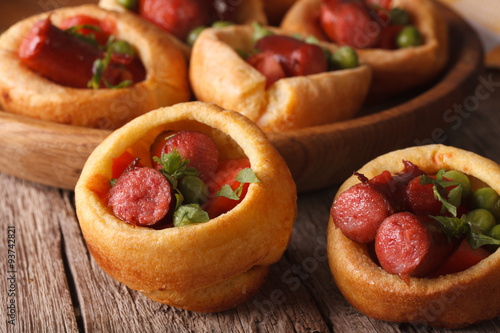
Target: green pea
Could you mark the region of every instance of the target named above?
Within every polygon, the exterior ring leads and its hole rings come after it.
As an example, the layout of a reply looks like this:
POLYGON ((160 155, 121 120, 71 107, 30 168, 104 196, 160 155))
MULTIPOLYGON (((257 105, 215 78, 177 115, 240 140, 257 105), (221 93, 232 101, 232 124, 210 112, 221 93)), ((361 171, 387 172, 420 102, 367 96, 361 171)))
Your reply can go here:
POLYGON ((212 25, 212 27, 218 29, 218 28, 222 28, 230 26, 235 24, 229 21, 215 21, 212 25))
POLYGON ((127 9, 132 10, 136 9, 138 2, 137 0, 116 0, 118 4, 122 6, 127 9))
POLYGON ((201 205, 208 199, 209 195, 208 187, 199 177, 195 176, 185 176, 180 182, 178 186, 179 191, 181 192, 184 198, 184 202, 190 204, 188 203, 193 203, 201 205))
POLYGON ((345 69, 354 68, 359 65, 358 58, 356 51, 352 48, 348 46, 341 46, 332 56, 332 61, 334 68, 341 69, 345 69))
POLYGON ((422 44, 423 40, 422 36, 419 31, 415 26, 409 25, 405 27, 398 33, 398 34, 396 38, 396 43, 398 47, 399 48, 414 47, 422 44))
POLYGON ((483 208, 488 210, 493 213, 495 210, 498 211, 498 201, 500 197, 496 191, 489 187, 484 187, 479 189, 478 189, 472 193, 471 200, 471 204, 472 208, 483 208))
MULTIPOLYGON (((306 37, 303 41, 306 43, 316 45, 320 44, 319 43, 319 41, 317 37, 311 35, 311 36, 306 37)), ((300 38, 301 37, 297 38, 300 39, 300 38)))
POLYGON ((489 232, 489 236, 498 240, 500 240, 500 224, 496 224, 489 232))
POLYGON ((188 45, 193 46, 194 44, 194 43, 203 30, 207 28, 206 26, 200 26, 193 29, 189 32, 186 40, 188 45))
POLYGON ((475 209, 466 214, 466 220, 480 229, 480 231, 485 234, 492 228, 496 225, 495 218, 491 212, 482 208, 478 208, 480 209, 475 209))
POLYGON ((443 175, 444 178, 452 180, 459 182, 462 186, 462 198, 467 198, 471 193, 472 192, 470 179, 463 173, 459 171, 455 170, 446 171, 443 175))
POLYGON ((111 46, 110 44, 111 51, 120 54, 127 54, 134 58, 135 54, 135 50, 133 46, 127 42, 123 40, 118 40, 113 42, 112 42, 111 46))
POLYGON ((391 19, 390 24, 397 25, 406 25, 410 24, 410 16, 408 12, 403 9, 399 8, 394 8, 390 10, 390 17, 391 19))

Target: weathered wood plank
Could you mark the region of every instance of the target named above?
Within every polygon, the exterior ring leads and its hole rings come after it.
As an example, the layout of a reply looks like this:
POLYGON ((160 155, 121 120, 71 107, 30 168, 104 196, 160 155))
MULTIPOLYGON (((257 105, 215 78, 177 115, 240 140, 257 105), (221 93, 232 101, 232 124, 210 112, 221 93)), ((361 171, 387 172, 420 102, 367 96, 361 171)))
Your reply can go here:
POLYGON ((48 188, 0 174, 0 197, 2 201, 0 208, 0 214, 2 241, 0 245, 1 261, 0 270, 2 278, 0 282, 2 309, 0 314, 2 328, 9 332, 78 332, 74 313, 65 273, 61 250, 61 240, 59 228, 59 223, 63 209, 61 194, 58 190, 48 188), (15 300, 15 325, 8 324, 5 307, 11 300, 15 300), (15 247, 8 248, 7 235, 9 226, 13 226, 15 230, 15 247), (15 252, 15 263, 14 267, 8 267, 7 256, 9 249, 15 252), (11 281, 14 281, 15 297, 9 292, 11 281), (7 280, 7 276, 12 280, 7 280))
POLYGON ((71 273, 71 278, 76 288, 83 324, 86 331, 129 332, 139 330, 143 332, 156 332, 165 328, 177 332, 207 331, 212 332, 250 332, 254 331, 275 332, 306 332, 324 332, 329 331, 304 287, 293 292, 284 288, 279 278, 290 265, 285 258, 272 267, 269 280, 255 299, 233 310, 217 314, 201 314, 182 310, 156 303, 115 281, 101 270, 88 253, 71 205, 72 192, 65 192, 66 215, 61 230, 64 236, 65 250, 71 273), (276 293, 279 293, 279 303, 275 303, 276 293), (115 321, 111 318, 121 318, 115 321))

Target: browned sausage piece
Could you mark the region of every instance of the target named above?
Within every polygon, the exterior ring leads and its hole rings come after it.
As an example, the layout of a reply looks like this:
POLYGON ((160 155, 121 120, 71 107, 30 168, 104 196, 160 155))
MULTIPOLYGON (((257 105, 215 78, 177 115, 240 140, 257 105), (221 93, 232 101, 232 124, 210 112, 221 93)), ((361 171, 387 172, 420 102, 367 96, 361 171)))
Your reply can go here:
POLYGON ((170 205, 172 200, 171 187, 166 178, 158 171, 152 168, 143 167, 131 170, 122 174, 110 191, 109 205, 115 216, 124 221, 134 225, 145 226, 152 226, 164 218, 170 209, 170 205))
POLYGON ((279 35, 272 35, 259 39, 254 47, 262 52, 272 52, 276 60, 282 67, 288 77, 306 75, 310 75, 327 71, 328 67, 327 60, 324 52, 318 45, 310 44, 289 36, 279 35))
MULTIPOLYGON (((205 182, 211 179, 217 171, 219 163, 219 151, 214 141, 211 137, 204 133, 196 131, 181 131, 170 137, 166 141, 160 153, 170 153, 175 149, 178 151, 181 157, 190 161, 188 166, 197 169, 199 172, 199 177, 205 182)), ((155 161, 153 164, 157 169, 161 168, 155 161)))
POLYGON ((386 218, 380 226, 376 236, 375 245, 375 251, 380 264, 388 273, 399 275, 406 281, 409 276, 425 276, 431 273, 442 264, 447 257, 456 249, 456 244, 455 240, 449 243, 438 222, 426 216, 418 215, 408 212, 400 212, 386 218))
POLYGON ((356 1, 350 0, 331 0, 323 2, 321 9, 322 12, 320 21, 323 29, 331 40, 341 45, 348 45, 357 48, 367 48, 375 46, 379 39, 381 31, 380 25, 375 18, 375 14, 363 1, 357 0, 356 1))
POLYGON ((353 186, 349 189, 341 194, 334 203, 331 209, 331 214, 336 227, 340 229, 344 235, 354 241, 361 243, 368 243, 374 241, 378 229, 383 220, 395 212, 384 195, 367 183, 361 183, 353 186))
POLYGON ((215 11, 206 1, 202 0, 140 0, 139 5, 139 14, 147 20, 151 22, 182 40, 186 40, 189 32, 193 29, 200 26, 209 26, 215 18, 215 11))
POLYGON ((93 75, 92 69, 94 61, 100 57, 102 53, 99 49, 85 42, 66 33, 62 30, 51 24, 50 19, 46 18, 36 22, 29 33, 22 42, 19 49, 19 56, 21 60, 25 65, 38 72, 43 76, 59 84, 70 87, 79 88, 87 88, 87 84, 93 75))
POLYGON ((393 176, 389 171, 385 171, 368 181, 373 187, 386 196, 395 212, 399 212, 408 210, 409 206, 405 199, 406 188, 409 182, 416 177, 417 177, 425 173, 420 168, 409 161, 402 160, 404 167, 403 171, 393 176))

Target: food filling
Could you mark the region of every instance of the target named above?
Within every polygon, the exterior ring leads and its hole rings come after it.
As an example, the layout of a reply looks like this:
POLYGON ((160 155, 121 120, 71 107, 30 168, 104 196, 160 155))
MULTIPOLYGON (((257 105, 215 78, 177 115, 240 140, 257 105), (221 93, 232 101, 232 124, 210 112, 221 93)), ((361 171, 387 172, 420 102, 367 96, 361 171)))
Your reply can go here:
POLYGON ((471 182, 468 176, 456 170, 442 170, 432 175, 426 174, 417 166, 408 161, 403 161, 405 170, 395 175, 385 171, 369 180, 363 174, 355 173, 361 182, 351 187, 337 198, 331 209, 331 214, 336 227, 340 229, 345 236, 356 242, 366 244, 374 254, 374 260, 389 273, 398 275, 409 284, 409 276, 426 277, 430 278, 462 271, 474 265, 486 257, 500 245, 500 197, 491 187, 482 187, 472 192, 471 182))
POLYGON ((235 21, 235 15, 238 8, 242 4, 239 2, 230 2, 223 0, 116 0, 120 5, 127 9, 135 12, 142 17, 147 20, 192 46, 199 33, 205 28, 210 26, 215 27, 221 27, 235 21))
POLYGON ((417 46, 423 44, 423 38, 419 30, 412 23, 411 15, 403 9, 399 8, 391 8, 391 0, 322 0, 321 7, 321 13, 319 21, 324 32, 329 39, 341 45, 348 45, 359 49, 370 48, 395 49, 417 46))
POLYGON ((114 37, 115 23, 110 20, 100 20, 84 15, 78 15, 64 19, 58 27, 52 24, 50 17, 37 21, 21 43, 18 51, 18 55, 22 63, 32 70, 52 81, 61 85, 74 88, 89 88, 93 89, 106 88, 122 88, 144 80, 146 73, 145 69, 133 46, 123 40, 118 40, 114 37))
POLYGON ((259 182, 251 167, 247 157, 219 162, 219 151, 213 139, 205 133, 194 131, 186 131, 172 132, 168 131, 160 134, 150 147, 151 167, 142 165, 140 159, 135 157, 127 151, 117 158, 113 160, 111 186, 105 200, 112 213, 120 219, 135 226, 143 226, 158 229, 169 227, 178 227, 205 222, 229 211, 244 199, 250 183, 259 182))
POLYGON ((243 57, 246 61, 266 77, 266 89, 280 79, 288 77, 303 76, 316 74, 333 70, 353 68, 359 66, 357 54, 351 47, 347 46, 340 47, 333 55, 329 50, 318 45, 318 40, 313 37, 309 37, 302 40, 300 36, 293 36, 277 35, 258 24, 253 24, 253 50, 249 53, 245 53, 237 50, 243 57))

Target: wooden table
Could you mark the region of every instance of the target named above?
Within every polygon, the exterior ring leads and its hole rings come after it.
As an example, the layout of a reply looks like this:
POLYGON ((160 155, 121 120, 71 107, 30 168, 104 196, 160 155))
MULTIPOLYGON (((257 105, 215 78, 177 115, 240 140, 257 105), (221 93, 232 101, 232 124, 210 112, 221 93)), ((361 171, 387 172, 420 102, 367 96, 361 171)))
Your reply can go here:
MULTIPOLYGON (((347 303, 335 285, 328 266, 326 252, 326 231, 330 209, 336 187, 298 195, 298 217, 295 223, 289 247, 280 261, 272 266, 268 281, 255 298, 235 309, 217 314, 202 314, 185 311, 154 302, 120 284, 105 274, 90 256, 81 234, 75 213, 73 192, 43 186, 0 173, 0 232, 2 236, 0 243, 0 332, 206 332, 295 332, 445 332, 446 330, 377 321, 362 315, 347 303)), ((477 85, 483 85, 481 96, 473 94, 456 102, 459 117, 449 121, 449 127, 439 142, 473 151, 500 163, 500 70, 488 68, 478 78, 477 85)), ((469 327, 462 332, 488 332, 500 330, 500 318, 469 327)), ((9 18, 8 2, 1 1, 0 16, 9 18)), ((61 0, 53 2, 65 5, 73 1, 61 0)), ((33 161, 33 168, 37 167, 37 161, 33 161)), ((29 7, 36 11, 39 7, 29 7)))

